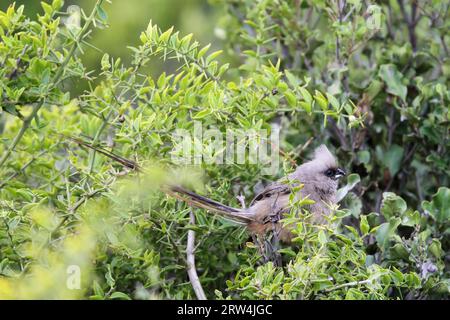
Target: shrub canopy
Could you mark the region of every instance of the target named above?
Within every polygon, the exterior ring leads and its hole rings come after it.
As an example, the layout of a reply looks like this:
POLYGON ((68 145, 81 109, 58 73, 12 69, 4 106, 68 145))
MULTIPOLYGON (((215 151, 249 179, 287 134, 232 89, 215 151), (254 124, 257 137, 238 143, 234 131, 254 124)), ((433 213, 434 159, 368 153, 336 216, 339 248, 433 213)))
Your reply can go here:
MULTIPOLYGON (((0 17, 0 298, 181 299, 196 298, 186 272, 186 243, 189 230, 196 233, 196 267, 207 298, 232 299, 414 299, 447 298, 450 290, 449 269, 450 198, 449 115, 449 4, 445 1, 388 1, 368 6, 362 1, 253 1, 216 0, 228 13, 218 22, 217 31, 227 40, 226 58, 195 40, 195 35, 182 35, 173 28, 162 30, 152 22, 138 37, 141 45, 130 48, 129 65, 105 52, 95 70, 87 70, 82 57, 93 48, 89 41, 92 28, 107 28, 107 4, 99 0, 91 8, 65 7, 62 0, 42 3, 42 12, 34 19, 24 15, 24 7, 12 4, 0 17), (239 206, 236 196, 252 197, 257 186, 291 173, 313 148, 325 142, 350 174, 340 192, 341 204, 327 225, 310 225, 302 201, 295 203, 283 223, 295 225, 293 244, 279 247, 283 266, 262 262, 259 252, 243 228, 199 210, 195 210, 196 224, 190 220, 191 208, 161 193, 161 185, 178 182, 225 204, 239 206), (212 161, 195 166, 179 166, 172 161, 178 143, 177 130, 193 131, 196 122, 221 132, 280 128, 280 167, 270 178, 263 174, 262 164, 236 164, 218 165, 212 161), (148 74, 148 63, 169 64, 168 70, 155 77, 148 74), (77 86, 90 89, 75 95, 77 86)), ((213 142, 205 140, 196 145, 202 153, 211 153, 213 142)))

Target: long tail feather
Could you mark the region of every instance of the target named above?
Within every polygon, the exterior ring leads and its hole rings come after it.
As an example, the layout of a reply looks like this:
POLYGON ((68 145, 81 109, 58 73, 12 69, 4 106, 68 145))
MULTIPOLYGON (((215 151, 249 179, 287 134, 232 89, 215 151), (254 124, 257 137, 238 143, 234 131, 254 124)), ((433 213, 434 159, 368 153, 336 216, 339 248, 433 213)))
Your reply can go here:
MULTIPOLYGON (((253 215, 246 213, 242 210, 227 206, 218 202, 207 198, 185 189, 179 186, 171 186, 162 189, 167 194, 187 203, 188 205, 199 208, 202 208, 220 215, 224 218, 239 224, 247 225, 250 223, 255 221, 253 215)), ((111 152, 86 142, 76 137, 63 135, 63 137, 67 138, 78 144, 94 150, 114 160, 131 169, 137 170, 141 169, 137 163, 119 156, 111 152)))
POLYGON ((218 202, 207 198, 185 189, 179 186, 171 186, 165 189, 166 193, 180 200, 186 202, 190 206, 206 209, 207 210, 218 214, 224 218, 232 221, 236 223, 246 225, 254 221, 253 216, 238 209, 230 207, 218 202))
POLYGON ((128 159, 122 157, 100 147, 84 141, 83 140, 76 137, 61 134, 61 136, 62 136, 82 146, 86 147, 102 154, 111 159, 123 165, 124 166, 134 170, 140 170, 140 169, 139 165, 135 162, 128 159))

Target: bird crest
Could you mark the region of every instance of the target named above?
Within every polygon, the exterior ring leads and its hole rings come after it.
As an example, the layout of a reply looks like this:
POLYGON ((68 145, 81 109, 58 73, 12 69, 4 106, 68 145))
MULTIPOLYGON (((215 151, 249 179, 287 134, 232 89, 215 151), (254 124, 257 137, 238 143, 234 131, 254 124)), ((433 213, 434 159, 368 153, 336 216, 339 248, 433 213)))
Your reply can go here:
POLYGON ((321 163, 323 165, 328 168, 333 168, 337 166, 336 160, 332 153, 331 153, 325 145, 321 145, 315 149, 314 153, 314 157, 312 161, 321 163))

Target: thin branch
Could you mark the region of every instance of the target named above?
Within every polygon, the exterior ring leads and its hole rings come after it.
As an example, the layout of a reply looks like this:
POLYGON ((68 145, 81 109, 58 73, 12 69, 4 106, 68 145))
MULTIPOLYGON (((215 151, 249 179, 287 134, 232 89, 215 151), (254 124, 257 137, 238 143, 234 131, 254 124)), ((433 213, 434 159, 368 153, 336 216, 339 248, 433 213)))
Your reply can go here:
POLYGON ((347 287, 357 286, 359 285, 368 284, 372 282, 372 280, 371 279, 362 281, 356 281, 342 284, 323 290, 326 292, 330 292, 339 289, 347 287))
POLYGON ((346 139, 345 134, 341 128, 339 128, 337 124, 334 120, 335 119, 330 119, 329 121, 331 125, 332 129, 335 133, 336 134, 336 138, 339 140, 341 147, 345 150, 349 150, 349 146, 346 139))
POLYGON ((395 122, 395 110, 393 106, 392 105, 389 112, 389 116, 388 135, 388 145, 391 146, 393 141, 393 137, 396 129, 398 125, 399 124, 395 122))
POLYGON ((103 155, 121 164, 126 167, 130 168, 130 169, 139 171, 140 170, 140 166, 135 162, 122 157, 104 149, 98 146, 93 145, 92 143, 88 143, 79 138, 70 136, 64 135, 61 134, 61 136, 70 140, 76 143, 81 146, 83 146, 102 154, 103 155))
POLYGON ((34 157, 29 161, 20 169, 17 171, 16 171, 10 176, 0 183, 0 190, 6 186, 10 181, 14 179, 21 174, 24 173, 27 168, 36 160, 48 152, 46 149, 45 151, 41 151, 38 155, 34 157))
POLYGON ((33 107, 31 114, 23 121, 23 124, 20 130, 13 140, 8 148, 0 159, 0 167, 4 165, 4 164, 7 160, 12 152, 13 152, 20 141, 31 124, 32 121, 35 117, 40 109, 43 105, 44 105, 45 101, 44 99, 43 101, 33 107))
MULTIPOLYGON (((114 112, 114 108, 111 108, 111 109, 108 113, 105 118, 103 118, 101 126, 100 126, 91 142, 91 146, 95 146, 98 141, 102 133, 107 126, 110 118, 113 114, 114 112)), ((89 166, 88 175, 82 186, 85 187, 89 179, 89 176, 92 174, 94 167, 96 155, 96 148, 92 147, 92 148, 88 146, 90 148, 89 157, 89 166)))
POLYGON ((393 29, 393 21, 394 21, 393 17, 392 8, 390 3, 387 4, 388 12, 386 22, 388 34, 392 40, 395 40, 395 33, 393 29))
POLYGON ((154 224, 159 230, 165 234, 168 240, 168 243, 172 248, 175 252, 176 259, 177 259, 180 265, 185 264, 183 265, 187 265, 187 261, 186 259, 180 250, 178 245, 172 238, 167 230, 163 231, 164 229, 162 225, 156 220, 148 216, 148 220, 154 224))
POLYGON ((409 17, 403 1, 404 0, 397 0, 399 6, 405 21, 408 30, 409 36, 409 40, 411 44, 414 53, 417 49, 417 38, 415 32, 415 28, 420 19, 420 14, 418 17, 417 14, 417 2, 416 0, 412 1, 411 6, 411 13, 409 17))
MULTIPOLYGON (((195 230, 189 230, 188 235, 186 252, 187 258, 187 271, 190 281, 198 300, 207 300, 206 296, 202 287, 196 270, 195 261, 195 230)), ((190 224, 193 225, 195 224, 195 216, 193 211, 191 208, 190 213, 190 224)))
POLYGON ((68 214, 62 218, 62 219, 59 223, 52 231, 48 240, 46 244, 50 243, 50 242, 57 233, 61 229, 71 216, 73 216, 78 209, 88 200, 92 198, 107 189, 105 188, 107 187, 96 190, 95 190, 85 195, 77 202, 71 207, 68 207, 68 214))
MULTIPOLYGON (((103 120, 101 125, 97 131, 92 141, 91 142, 91 146, 96 145, 100 137, 100 136, 108 124, 108 122, 114 111, 113 107, 111 109, 103 120)), ((95 156, 96 150, 92 148, 89 157, 90 157, 89 168, 89 173, 90 175, 93 171, 94 166, 95 162, 95 156)))
MULTIPOLYGON (((346 5, 346 1, 341 0, 337 0, 337 7, 339 24, 341 25, 343 21, 343 11, 346 5)), ((340 50, 341 52, 340 38, 338 33, 336 33, 336 59, 339 66, 340 67, 342 67, 341 54, 340 50)))
POLYGON ((447 57, 450 56, 450 52, 445 42, 445 35, 443 34, 440 35, 440 40, 445 53, 447 57))
POLYGON ((424 199, 422 188, 419 177, 417 170, 415 173, 415 181, 416 189, 419 201, 421 203, 423 202, 425 198, 424 199))
MULTIPOLYGON (((289 153, 285 152, 283 149, 279 148, 279 154, 283 157, 289 161, 294 168, 297 168, 298 166, 295 160, 291 157, 289 153)), ((276 146, 272 143, 271 142, 272 147, 274 147, 276 146)))

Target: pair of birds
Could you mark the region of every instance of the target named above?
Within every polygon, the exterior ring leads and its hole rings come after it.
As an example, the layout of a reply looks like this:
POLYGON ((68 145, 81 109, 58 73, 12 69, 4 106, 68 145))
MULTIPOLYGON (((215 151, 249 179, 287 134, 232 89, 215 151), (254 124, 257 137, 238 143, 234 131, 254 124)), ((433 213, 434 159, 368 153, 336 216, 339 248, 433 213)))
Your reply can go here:
POLYGON ((256 195, 248 208, 234 208, 202 196, 178 186, 171 186, 166 192, 193 207, 202 208, 236 222, 245 225, 252 235, 262 235, 270 231, 276 231, 281 241, 290 242, 292 235, 289 227, 284 227, 278 222, 284 214, 289 212, 292 194, 298 200, 307 197, 315 202, 307 206, 315 223, 323 223, 326 217, 332 213, 332 205, 336 204, 336 196, 339 179, 345 176, 345 171, 339 167, 335 158, 324 144, 315 149, 313 159, 299 166, 294 172, 283 179, 268 185, 263 191, 256 195), (297 188, 301 184, 303 188, 297 188))

